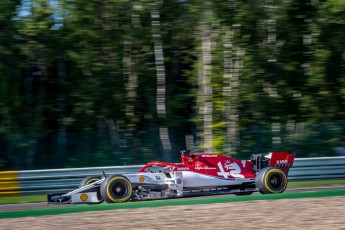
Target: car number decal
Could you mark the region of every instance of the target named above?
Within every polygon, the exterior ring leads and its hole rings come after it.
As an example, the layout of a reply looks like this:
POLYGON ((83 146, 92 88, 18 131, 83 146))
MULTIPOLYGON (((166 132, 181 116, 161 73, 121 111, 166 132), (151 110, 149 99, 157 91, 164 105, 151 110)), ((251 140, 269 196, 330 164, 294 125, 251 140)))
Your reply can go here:
POLYGON ((241 169, 239 165, 235 162, 229 164, 225 163, 224 162, 224 167, 223 166, 221 162, 217 162, 219 163, 217 164, 220 171, 216 173, 220 176, 223 176, 225 178, 229 178, 229 176, 237 178, 244 178, 244 175, 241 174, 241 169), (226 169, 227 171, 224 170, 224 168, 226 169))

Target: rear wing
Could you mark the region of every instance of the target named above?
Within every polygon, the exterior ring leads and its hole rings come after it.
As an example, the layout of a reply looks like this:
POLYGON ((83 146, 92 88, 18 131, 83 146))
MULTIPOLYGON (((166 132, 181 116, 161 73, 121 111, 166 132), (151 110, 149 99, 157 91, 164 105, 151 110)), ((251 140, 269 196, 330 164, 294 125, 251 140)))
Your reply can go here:
POLYGON ((271 152, 269 153, 252 154, 251 159, 251 160, 253 164, 253 169, 257 172, 264 168, 269 167, 274 167, 279 168, 286 173, 286 176, 288 174, 289 170, 292 166, 294 161, 295 156, 296 155, 291 153, 285 152, 271 152))
POLYGON ((268 155, 265 157, 270 158, 269 165, 270 167, 274 167, 279 168, 287 174, 289 170, 292 166, 295 158, 295 154, 290 153, 286 152, 273 152, 268 155))

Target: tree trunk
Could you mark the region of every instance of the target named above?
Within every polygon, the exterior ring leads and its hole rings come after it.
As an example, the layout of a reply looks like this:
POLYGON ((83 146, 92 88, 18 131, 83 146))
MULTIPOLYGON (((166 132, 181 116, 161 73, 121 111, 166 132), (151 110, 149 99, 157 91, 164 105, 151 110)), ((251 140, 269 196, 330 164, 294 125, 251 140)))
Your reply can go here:
POLYGON ((198 99, 198 106, 202 121, 201 129, 202 133, 203 145, 204 152, 213 152, 213 131, 212 127, 213 121, 213 92, 211 80, 212 64, 212 56, 211 49, 212 51, 211 34, 211 22, 212 12, 210 9, 210 2, 206 1, 205 4, 205 8, 203 15, 204 20, 201 24, 201 53, 199 58, 201 63, 198 72, 198 84, 199 88, 198 99))
POLYGON ((110 139, 112 146, 112 151, 113 155, 114 155, 119 158, 121 157, 121 153, 118 151, 119 147, 119 145, 118 145, 120 141, 117 125, 115 123, 113 119, 109 119, 105 118, 104 120, 107 128, 109 132, 110 139))
POLYGON ((152 4, 151 13, 151 22, 154 45, 155 62, 157 79, 156 105, 157 112, 158 118, 160 122, 159 127, 159 133, 160 139, 163 149, 163 153, 162 157, 164 161, 172 161, 171 150, 172 149, 171 145, 168 128, 165 123, 166 121, 166 78, 164 62, 164 58, 162 41, 160 29, 160 17, 159 13, 157 9, 157 3, 154 4, 152 4))
POLYGON ((64 119, 66 111, 66 105, 64 89, 64 85, 66 76, 65 63, 62 59, 58 64, 57 68, 58 74, 58 83, 59 91, 57 100, 58 116, 58 124, 57 145, 57 154, 54 161, 54 167, 56 167, 60 168, 64 165, 61 163, 65 161, 63 160, 68 157, 66 149, 67 145, 67 136, 66 127, 64 123, 64 119))
POLYGON ((223 149, 224 154, 230 155, 236 152, 235 144, 237 143, 237 125, 234 120, 235 116, 232 113, 235 106, 236 99, 231 97, 234 89, 232 83, 234 77, 233 52, 233 45, 231 41, 231 35, 230 28, 228 28, 223 40, 224 51, 223 55, 224 63, 223 89, 223 117, 227 124, 226 128, 224 144, 223 149))
MULTIPOLYGON (((267 39, 266 41, 268 52, 267 62, 275 63, 277 61, 275 51, 276 53, 276 42, 277 38, 276 33, 276 15, 275 13, 276 7, 272 5, 267 4, 266 6, 267 20, 266 19, 267 27, 267 39)), ((274 116, 276 117, 272 117, 271 127, 272 137, 272 146, 281 144, 281 127, 280 116, 274 116)), ((270 84, 270 93, 269 95, 274 98, 275 97, 279 97, 275 85, 274 87, 274 82, 270 84)))
POLYGON ((202 33, 202 73, 201 82, 203 102, 202 108, 203 120, 203 128, 204 144, 204 148, 205 152, 213 152, 213 132, 212 128, 213 120, 213 92, 211 82, 211 72, 212 68, 211 61, 212 63, 211 49, 210 30, 204 25, 202 33))

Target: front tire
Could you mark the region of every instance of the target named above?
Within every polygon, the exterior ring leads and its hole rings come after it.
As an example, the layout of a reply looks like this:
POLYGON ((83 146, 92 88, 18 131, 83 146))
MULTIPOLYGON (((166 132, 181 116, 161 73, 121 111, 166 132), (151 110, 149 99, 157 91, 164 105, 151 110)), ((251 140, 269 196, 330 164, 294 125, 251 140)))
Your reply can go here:
POLYGON ((268 167, 259 171, 259 172, 256 177, 255 184, 256 186, 262 194, 268 194, 281 193, 286 189, 288 181, 287 180, 286 174, 281 170, 277 168, 269 167, 268 167))
POLYGON ((101 195, 107 203, 119 203, 128 201, 131 198, 132 194, 132 186, 130 182, 126 177, 119 175, 114 175, 107 177, 103 182, 100 189, 101 195))
MULTIPOLYGON (((78 187, 79 188, 83 187, 84 186, 92 183, 96 181, 100 180, 100 177, 93 176, 89 176, 89 177, 84 178, 80 183, 78 187)), ((90 192, 97 192, 97 196, 99 203, 102 203, 104 200, 101 195, 100 191, 100 187, 95 187, 97 188, 93 188, 87 191, 90 192)))

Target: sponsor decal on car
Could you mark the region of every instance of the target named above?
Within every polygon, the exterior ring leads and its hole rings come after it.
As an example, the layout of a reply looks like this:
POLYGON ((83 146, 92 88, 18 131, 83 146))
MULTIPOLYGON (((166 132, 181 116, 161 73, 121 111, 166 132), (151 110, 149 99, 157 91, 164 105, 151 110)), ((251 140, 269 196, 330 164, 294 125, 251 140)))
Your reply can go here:
POLYGON ((278 160, 277 159, 276 164, 287 164, 288 162, 288 160, 278 160))
POLYGON ((137 175, 133 174, 129 174, 125 176, 128 178, 137 177, 137 175))
POLYGON ((145 180, 145 178, 144 177, 140 177, 139 180, 142 184, 145 180))
POLYGON ((204 166, 198 166, 200 167, 195 167, 196 170, 215 170, 218 168, 214 167, 204 166))
POLYGON ((244 175, 241 174, 241 169, 239 165, 235 162, 229 164, 225 163, 224 164, 224 168, 221 162, 217 162, 219 163, 217 164, 220 171, 216 173, 220 176, 223 176, 225 178, 229 178, 229 176, 236 178, 244 178, 244 175))
POLYGON ((86 202, 88 199, 88 195, 84 193, 80 195, 80 200, 84 202, 86 202))
POLYGON ((178 170, 176 171, 181 171, 190 170, 190 168, 188 167, 180 167, 176 169, 178 170))

